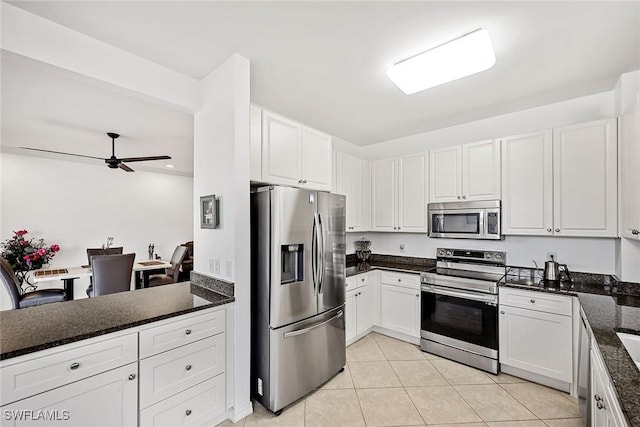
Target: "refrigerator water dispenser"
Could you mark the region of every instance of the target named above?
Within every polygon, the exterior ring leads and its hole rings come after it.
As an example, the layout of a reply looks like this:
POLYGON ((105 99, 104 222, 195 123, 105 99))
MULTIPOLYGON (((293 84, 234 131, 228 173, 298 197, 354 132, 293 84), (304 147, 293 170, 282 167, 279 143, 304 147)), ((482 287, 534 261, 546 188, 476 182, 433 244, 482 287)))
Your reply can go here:
POLYGON ((303 264, 304 254, 304 244, 295 244, 291 245, 281 245, 281 285, 304 281, 304 268, 303 264))

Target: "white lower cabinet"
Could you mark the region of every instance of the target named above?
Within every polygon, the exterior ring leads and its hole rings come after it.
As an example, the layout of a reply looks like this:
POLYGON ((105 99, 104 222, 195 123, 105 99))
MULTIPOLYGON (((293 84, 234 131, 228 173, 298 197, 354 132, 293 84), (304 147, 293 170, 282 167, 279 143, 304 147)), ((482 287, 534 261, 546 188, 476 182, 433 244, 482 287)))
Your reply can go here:
POLYGON ((571 297, 558 295, 505 288, 501 288, 499 296, 499 359, 502 367, 511 367, 564 383, 568 385, 572 383, 573 374, 571 297))
POLYGON ((590 354, 591 375, 591 427, 626 427, 627 424, 618 402, 617 397, 596 343, 592 339, 592 346, 590 354))
POLYGON ((126 365, 19 401, 2 407, 3 415, 2 426, 49 426, 82 427, 93 426, 100 427, 137 426, 138 410, 137 399, 138 395, 137 368, 137 362, 126 365))
POLYGON ((346 343, 348 345, 367 334, 377 322, 377 313, 379 313, 379 298, 377 298, 379 272, 373 271, 374 272, 365 273, 346 279, 348 283, 345 304, 346 317, 345 318, 345 327, 346 343))
POLYGON ((420 333, 420 284, 419 275, 400 273, 383 272, 381 278, 381 308, 380 327, 414 338, 419 339, 420 333))

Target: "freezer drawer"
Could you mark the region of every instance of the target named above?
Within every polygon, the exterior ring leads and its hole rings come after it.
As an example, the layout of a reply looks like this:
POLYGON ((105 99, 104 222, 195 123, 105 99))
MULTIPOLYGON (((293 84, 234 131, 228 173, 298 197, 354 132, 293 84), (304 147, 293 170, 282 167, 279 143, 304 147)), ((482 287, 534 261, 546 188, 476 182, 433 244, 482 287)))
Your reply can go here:
POLYGON ((345 330, 344 305, 315 317, 282 328, 270 330, 270 384, 264 384, 270 389, 270 401, 268 405, 269 409, 275 412, 302 397, 324 383, 345 366, 345 330))

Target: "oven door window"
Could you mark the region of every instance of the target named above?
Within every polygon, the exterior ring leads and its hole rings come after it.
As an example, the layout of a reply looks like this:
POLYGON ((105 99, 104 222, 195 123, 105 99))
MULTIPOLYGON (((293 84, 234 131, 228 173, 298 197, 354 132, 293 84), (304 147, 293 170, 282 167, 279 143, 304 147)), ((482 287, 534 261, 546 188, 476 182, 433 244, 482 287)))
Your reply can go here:
POLYGON ((421 302, 421 329, 430 332, 495 350, 498 350, 497 323, 498 319, 496 306, 483 302, 464 298, 438 294, 422 291, 421 302))
POLYGON ((476 235, 480 234, 480 213, 476 212, 470 212, 468 213, 435 213, 431 215, 431 225, 433 232, 438 233, 472 234, 476 235))

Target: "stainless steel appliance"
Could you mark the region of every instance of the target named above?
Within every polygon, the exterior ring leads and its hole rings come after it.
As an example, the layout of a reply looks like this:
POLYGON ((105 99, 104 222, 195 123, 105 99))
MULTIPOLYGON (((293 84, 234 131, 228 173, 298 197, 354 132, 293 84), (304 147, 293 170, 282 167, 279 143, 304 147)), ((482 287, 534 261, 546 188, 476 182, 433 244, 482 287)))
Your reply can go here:
POLYGON ((428 203, 428 231, 430 237, 477 239, 486 239, 497 240, 502 239, 501 230, 501 208, 500 200, 481 201, 438 203, 428 203))
POLYGON ((495 374, 498 370, 498 293, 497 282, 506 274, 506 254, 502 252, 437 248, 436 273, 429 272, 421 274, 421 349, 495 374))
POLYGON ((559 285, 561 281, 562 275, 563 273, 570 282, 570 273, 566 264, 560 264, 554 260, 553 254, 550 260, 545 262, 543 278, 544 283, 548 285, 559 285))
POLYGON ((252 282, 252 389, 254 398, 271 411, 278 413, 282 408, 307 394, 345 367, 345 318, 344 313, 346 262, 345 249, 345 196, 285 187, 270 186, 260 188, 251 193, 252 282))

